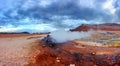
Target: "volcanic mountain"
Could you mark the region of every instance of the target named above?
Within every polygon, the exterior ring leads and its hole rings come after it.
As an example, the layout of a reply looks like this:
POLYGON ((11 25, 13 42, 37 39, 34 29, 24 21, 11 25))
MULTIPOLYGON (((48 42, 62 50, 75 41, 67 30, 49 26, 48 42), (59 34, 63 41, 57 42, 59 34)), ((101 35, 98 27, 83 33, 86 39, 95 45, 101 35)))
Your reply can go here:
POLYGON ((74 29, 71 29, 71 31, 85 31, 92 30, 96 30, 109 31, 120 31, 120 24, 112 23, 106 23, 104 24, 91 24, 93 25, 89 24, 83 24, 74 29))

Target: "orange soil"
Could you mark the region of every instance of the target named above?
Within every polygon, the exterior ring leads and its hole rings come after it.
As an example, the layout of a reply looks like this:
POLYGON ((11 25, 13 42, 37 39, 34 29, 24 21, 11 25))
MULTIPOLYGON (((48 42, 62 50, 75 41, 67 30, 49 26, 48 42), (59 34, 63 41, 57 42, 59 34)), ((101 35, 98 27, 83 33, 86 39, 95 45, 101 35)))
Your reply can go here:
POLYGON ((46 35, 37 35, 31 34, 33 35, 28 34, 24 35, 18 34, 11 35, 13 34, 0 34, 0 36, 4 36, 2 37, 0 37, 0 66, 73 66, 71 65, 80 66, 120 66, 120 48, 118 47, 111 47, 105 46, 107 47, 99 46, 95 46, 83 45, 82 43, 74 41, 70 41, 62 44, 57 44, 56 47, 52 47, 46 46, 40 41, 41 36, 42 37, 46 35))
POLYGON ((120 31, 120 24, 108 23, 106 24, 93 24, 95 25, 84 24, 80 26, 77 27, 77 28, 70 30, 73 31, 87 31, 91 29, 93 30, 97 30, 110 31, 120 31))

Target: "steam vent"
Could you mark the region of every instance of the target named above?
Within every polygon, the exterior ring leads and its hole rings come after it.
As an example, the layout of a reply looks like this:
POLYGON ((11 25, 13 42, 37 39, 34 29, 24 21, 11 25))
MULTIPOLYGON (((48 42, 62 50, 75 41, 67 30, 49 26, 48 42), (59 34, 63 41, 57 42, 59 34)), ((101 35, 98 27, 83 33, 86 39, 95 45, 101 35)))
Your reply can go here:
POLYGON ((50 37, 52 36, 48 35, 42 39, 40 40, 44 43, 44 47, 45 45, 51 47, 52 48, 53 47, 54 48, 56 44, 53 40, 54 39, 50 37))

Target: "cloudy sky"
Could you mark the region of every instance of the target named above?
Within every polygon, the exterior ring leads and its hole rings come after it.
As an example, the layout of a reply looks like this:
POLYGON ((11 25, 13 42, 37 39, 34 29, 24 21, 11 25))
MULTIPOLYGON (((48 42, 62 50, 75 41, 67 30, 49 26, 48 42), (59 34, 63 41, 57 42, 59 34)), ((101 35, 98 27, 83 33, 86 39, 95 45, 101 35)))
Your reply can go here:
POLYGON ((66 29, 66 30, 74 28, 82 24, 92 24, 109 23, 120 23, 120 0, 0 0, 0 32, 20 32, 24 31, 33 32, 46 32, 53 31, 59 29, 66 29))

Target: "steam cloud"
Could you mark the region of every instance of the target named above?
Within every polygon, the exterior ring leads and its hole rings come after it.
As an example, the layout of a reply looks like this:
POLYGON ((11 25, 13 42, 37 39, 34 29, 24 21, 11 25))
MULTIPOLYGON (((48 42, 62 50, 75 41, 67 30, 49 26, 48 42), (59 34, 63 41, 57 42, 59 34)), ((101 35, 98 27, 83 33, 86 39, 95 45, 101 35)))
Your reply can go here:
POLYGON ((93 31, 91 30, 87 32, 74 32, 68 31, 60 30, 58 31, 52 32, 50 35, 53 40, 52 41, 56 43, 62 43, 68 41, 77 39, 86 38, 90 37, 93 33, 93 31))

